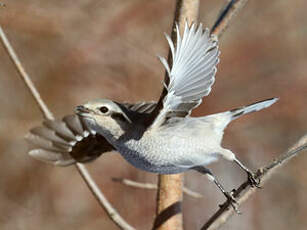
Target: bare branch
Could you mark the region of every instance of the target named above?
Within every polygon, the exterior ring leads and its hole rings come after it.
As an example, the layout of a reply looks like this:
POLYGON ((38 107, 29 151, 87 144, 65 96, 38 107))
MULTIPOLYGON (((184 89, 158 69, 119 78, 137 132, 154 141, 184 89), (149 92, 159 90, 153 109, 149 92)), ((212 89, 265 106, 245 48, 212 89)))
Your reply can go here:
MULTIPOLYGON (((26 72, 21 63, 5 34, 1 26, 0 27, 0 38, 3 45, 21 78, 30 92, 43 114, 46 119, 52 120, 55 118, 51 112, 40 96, 40 95, 33 83, 30 77, 26 72)), ((102 208, 104 209, 110 218, 120 229, 127 230, 133 230, 135 229, 126 222, 112 206, 102 193, 84 165, 80 163, 76 163, 76 167, 81 176, 84 180, 86 184, 97 200, 102 208)))
MULTIPOLYGON (((115 182, 118 182, 125 185, 137 188, 146 189, 156 190, 158 188, 157 184, 147 183, 142 183, 134 181, 128 179, 120 178, 113 178, 111 179, 115 182)), ((193 191, 186 187, 183 187, 183 193, 190 196, 194 198, 202 198, 203 196, 199 193, 193 191)))
MULTIPOLYGON (((286 163, 300 152, 307 149, 307 134, 301 138, 298 142, 285 153, 281 155, 276 159, 269 163, 268 165, 257 170, 256 177, 257 179, 261 179, 261 184, 265 183, 279 167, 284 166, 286 163)), ((234 210, 230 206, 229 202, 226 201, 225 203, 221 205, 219 210, 212 216, 202 228, 202 230, 208 229, 213 230, 217 229, 221 226, 234 214, 234 210)), ((240 197, 237 201, 239 206, 250 197, 257 189, 250 187, 249 181, 246 181, 235 190, 233 194, 235 198, 240 197)))
POLYGON ((10 58, 14 65, 17 70, 18 73, 25 84, 30 91, 31 94, 37 103, 45 118, 50 120, 54 119, 53 115, 47 107, 46 105, 40 96, 29 76, 26 72, 19 60, 19 59, 14 51, 3 30, 1 26, 0 27, 0 33, 1 41, 10 58))
MULTIPOLYGON (((183 174, 175 174, 173 175, 159 175, 158 180, 157 205, 157 211, 156 209, 157 216, 155 219, 153 229, 164 230, 174 229, 179 230, 183 229, 182 210, 182 196, 183 178, 183 174)), ((176 39, 175 23, 178 22, 181 32, 185 21, 188 21, 189 23, 197 21, 198 17, 199 9, 199 0, 176 0, 176 5, 175 14, 173 22, 172 31, 171 37, 175 45, 176 39)), ((169 64, 172 62, 171 57, 171 53, 169 50, 168 60, 169 64)), ((168 79, 169 78, 165 77, 165 83, 168 84, 168 79)), ((162 94, 166 93, 164 88, 162 94)), ((159 103, 163 103, 160 100, 159 103)))
POLYGON ((212 28, 211 29, 211 34, 213 34, 219 37, 221 37, 221 36, 226 29, 230 24, 230 23, 236 14, 244 7, 248 0, 228 0, 228 2, 226 6, 221 10, 221 12, 212 28))
MULTIPOLYGON (((169 229, 182 229, 182 216, 177 215, 181 209, 181 195, 183 180, 183 176, 179 174, 180 175, 160 175, 158 183, 158 195, 157 199, 158 203, 157 212, 158 215, 155 221, 154 225, 154 229, 164 230, 169 229), (176 208, 171 209, 176 203, 176 208), (173 189, 168 189, 171 185, 173 189), (173 212, 171 216, 169 212, 173 212), (163 215, 168 217, 163 218, 163 215), (170 210, 167 213, 166 210, 170 210)), ((177 0, 174 20, 172 29, 172 33, 171 37, 174 43, 176 39, 175 26, 176 21, 182 29, 184 22, 187 21, 190 23, 194 21, 197 21, 200 1, 198 0, 177 0)), ((234 15, 247 3, 247 0, 231 0, 221 13, 211 31, 211 33, 216 35, 217 37, 221 36, 223 32, 229 24, 234 15)), ((172 63, 170 52, 169 51, 168 61, 170 65, 172 63)), ((167 84, 169 79, 166 72, 165 83, 167 84)), ((166 93, 165 88, 162 93, 162 95, 166 93)))
POLYGON ((88 172, 84 165, 79 163, 77 168, 87 185, 96 198, 108 215, 120 229, 127 230, 136 230, 126 222, 112 206, 109 201, 105 198, 104 194, 101 192, 91 176, 88 172))
MULTIPOLYGON (((159 215, 162 213, 173 204, 178 204, 177 207, 181 208, 180 202, 182 198, 181 197, 181 190, 183 178, 182 175, 163 175, 159 176, 158 188, 158 203, 157 212, 158 216, 156 219, 154 228, 161 230, 174 228, 178 229, 182 229, 182 217, 177 215, 177 221, 173 218, 175 222, 170 223, 172 215, 170 215, 168 220, 169 224, 162 224, 161 226, 157 227, 157 220, 159 219, 159 215), (166 188, 170 186, 166 183, 172 183, 172 190, 166 188), (174 191, 178 191, 175 194, 174 191), (178 222, 181 221, 181 224, 178 222)), ((172 39, 175 43, 175 22, 179 23, 181 30, 186 19, 190 24, 190 22, 197 21, 199 8, 199 0, 177 0, 176 3, 175 17, 174 19, 172 33, 172 39)), ((226 7, 223 10, 211 30, 211 33, 216 35, 216 36, 220 37, 230 23, 231 20, 238 12, 247 2, 247 0, 230 0, 226 7)), ((169 55, 168 62, 171 63, 172 62, 171 57, 169 51, 169 55)), ((178 210, 172 209, 168 209, 173 211, 174 213, 178 213, 178 210)), ((165 82, 168 83, 168 79, 169 78, 165 77, 165 82)), ((166 218, 164 221, 167 222, 166 218)))

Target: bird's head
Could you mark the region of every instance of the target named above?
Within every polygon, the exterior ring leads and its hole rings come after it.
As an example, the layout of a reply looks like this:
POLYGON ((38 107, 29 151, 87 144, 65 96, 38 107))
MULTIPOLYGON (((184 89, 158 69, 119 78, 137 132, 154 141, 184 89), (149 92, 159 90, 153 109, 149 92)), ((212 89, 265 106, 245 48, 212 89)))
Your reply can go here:
POLYGON ((119 104, 110 100, 104 99, 99 99, 91 101, 84 104, 85 105, 80 105, 75 108, 75 113, 85 118, 90 128, 94 130, 107 138, 110 137, 115 138, 119 138, 131 125, 131 121, 127 114, 119 104))

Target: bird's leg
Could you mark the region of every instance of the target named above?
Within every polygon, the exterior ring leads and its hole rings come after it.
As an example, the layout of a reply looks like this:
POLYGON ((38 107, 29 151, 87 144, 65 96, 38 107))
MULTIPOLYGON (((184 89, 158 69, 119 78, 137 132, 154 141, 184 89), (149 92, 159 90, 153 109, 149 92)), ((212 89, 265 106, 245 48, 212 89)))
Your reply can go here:
POLYGON ((249 182, 252 187, 256 187, 260 188, 259 183, 260 185, 260 179, 257 179, 254 173, 250 170, 238 160, 233 152, 227 149, 222 148, 220 151, 221 155, 226 159, 230 161, 234 161, 235 163, 239 165, 239 167, 245 171, 247 173, 249 182))
POLYGON ((229 203, 233 208, 236 212, 237 214, 241 214, 239 210, 238 211, 237 203, 236 199, 233 196, 232 192, 227 192, 224 188, 218 181, 215 177, 210 170, 202 166, 196 166, 198 167, 193 167, 194 170, 198 171, 198 172, 207 176, 209 180, 214 182, 219 189, 224 195, 229 203))
POLYGON ((239 165, 240 168, 244 170, 247 174, 248 175, 248 179, 250 183, 251 186, 254 187, 260 188, 260 179, 257 179, 254 173, 250 170, 244 165, 236 158, 234 158, 234 162, 239 165))

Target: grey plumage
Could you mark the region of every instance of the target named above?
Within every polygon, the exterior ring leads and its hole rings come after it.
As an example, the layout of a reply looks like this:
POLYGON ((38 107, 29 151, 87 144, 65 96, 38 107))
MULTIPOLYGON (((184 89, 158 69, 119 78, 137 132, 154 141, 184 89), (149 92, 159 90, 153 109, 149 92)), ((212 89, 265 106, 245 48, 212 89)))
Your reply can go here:
POLYGON ((209 94, 215 80, 216 66, 219 61, 219 52, 217 39, 209 34, 208 29, 203 30, 202 25, 193 24, 190 28, 186 23, 182 38, 177 25, 177 45, 176 47, 168 35, 165 35, 171 50, 172 58, 172 66, 168 65, 166 59, 159 57, 168 74, 163 85, 164 89, 158 102, 141 103, 135 104, 120 103, 105 99, 98 99, 76 107, 75 112, 81 117, 73 116, 66 117, 61 121, 46 121, 41 128, 31 129, 29 140, 41 148, 30 151, 30 155, 45 161, 50 161, 57 165, 67 165, 77 161, 84 162, 94 159, 102 153, 115 149, 130 163, 140 169, 155 173, 168 174, 183 172, 192 169, 207 175, 209 179, 213 180, 231 202, 235 202, 231 194, 227 193, 217 181, 209 169, 203 167, 217 160, 219 156, 236 163, 247 173, 251 184, 257 186, 258 182, 251 171, 241 163, 231 151, 221 146, 224 130, 231 121, 245 114, 267 108, 277 101, 276 97, 228 111, 201 117, 190 117, 191 111, 201 103, 203 97, 209 94), (75 148, 79 145, 84 148, 75 148))
MULTIPOLYGON (((29 155, 39 160, 59 166, 68 166, 77 162, 81 162, 83 163, 92 161, 104 153, 114 150, 114 147, 108 143, 106 139, 95 131, 89 128, 87 124, 82 117, 75 115, 67 115, 61 120, 45 120, 41 126, 32 128, 25 138, 30 143, 36 148, 29 151, 29 155)), ((149 114, 154 108, 157 102, 142 102, 134 104, 124 103, 121 105, 124 107, 136 116, 136 114, 149 114)))
POLYGON ((271 99, 229 111, 197 118, 189 117, 191 110, 199 105, 203 97, 209 94, 215 78, 216 68, 219 53, 216 38, 210 37, 208 30, 203 30, 202 25, 197 26, 193 23, 191 27, 186 24, 182 38, 177 25, 177 47, 175 47, 170 38, 166 36, 171 50, 173 63, 170 68, 164 58, 159 58, 168 72, 168 79, 163 83, 167 93, 162 95, 157 106, 152 108, 148 114, 134 114, 127 108, 122 108, 122 104, 104 99, 91 101, 82 106, 77 107, 76 112, 85 119, 91 129, 104 136, 107 140, 125 159, 136 167, 147 171, 168 174, 182 172, 197 166, 204 166, 216 160, 221 156, 232 161, 237 161, 235 155, 229 150, 221 146, 224 128, 234 119, 242 115, 265 108, 273 104, 277 99, 271 99), (158 104, 162 101, 162 107, 158 104))
POLYGON ((151 113, 154 109, 156 105, 156 102, 153 101, 149 102, 140 102, 135 104, 127 103, 123 103, 121 104, 129 110, 134 112, 143 114, 147 114, 151 113))

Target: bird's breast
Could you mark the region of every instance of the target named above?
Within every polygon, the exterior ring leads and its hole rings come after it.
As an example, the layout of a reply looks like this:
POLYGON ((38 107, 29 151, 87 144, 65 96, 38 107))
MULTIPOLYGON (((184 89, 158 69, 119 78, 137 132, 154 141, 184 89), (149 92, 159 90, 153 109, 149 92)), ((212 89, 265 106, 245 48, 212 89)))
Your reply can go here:
POLYGON ((164 174, 173 174, 182 172, 188 169, 180 167, 176 163, 177 154, 173 154, 175 150, 170 148, 170 144, 168 140, 164 138, 157 138, 148 136, 145 134, 142 138, 138 139, 134 139, 132 138, 116 145, 116 147, 120 154, 131 164, 137 168, 147 171, 155 173, 164 174))

